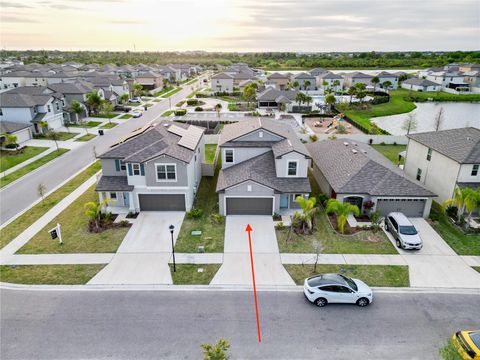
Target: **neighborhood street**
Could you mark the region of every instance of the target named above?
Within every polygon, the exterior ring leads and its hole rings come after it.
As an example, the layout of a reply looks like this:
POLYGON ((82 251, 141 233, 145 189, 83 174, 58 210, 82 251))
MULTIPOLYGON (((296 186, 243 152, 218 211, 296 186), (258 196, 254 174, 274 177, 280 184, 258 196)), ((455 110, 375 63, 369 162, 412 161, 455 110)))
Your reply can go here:
POLYGON ((54 188, 69 178, 74 174, 91 163, 94 159, 94 148, 97 155, 105 151, 114 143, 131 132, 158 118, 164 112, 169 109, 170 103, 174 106, 178 102, 191 93, 196 84, 183 86, 183 90, 171 96, 171 101, 167 97, 144 112, 142 117, 135 119, 131 119, 120 125, 110 130, 106 131, 104 136, 99 136, 80 147, 74 149, 59 158, 20 178, 13 186, 7 186, 0 191, 0 196, 2 200, 2 205, 0 211, 0 224, 2 224, 18 213, 27 208, 39 198, 37 188, 40 183, 44 183, 47 192, 54 188))
POLYGON ((76 291, 10 290, 2 289, 1 326, 2 340, 0 358, 5 359, 101 359, 105 358, 126 359, 201 359, 200 343, 215 342, 220 336, 230 341, 232 359, 352 359, 439 359, 438 349, 456 330, 478 328, 480 324, 477 316, 480 299, 478 295, 403 293, 376 293, 374 303, 366 309, 348 305, 329 305, 321 310, 308 303, 301 292, 259 292, 259 306, 262 335, 262 344, 257 343, 254 309, 252 295, 249 291, 222 292, 217 291, 76 291))

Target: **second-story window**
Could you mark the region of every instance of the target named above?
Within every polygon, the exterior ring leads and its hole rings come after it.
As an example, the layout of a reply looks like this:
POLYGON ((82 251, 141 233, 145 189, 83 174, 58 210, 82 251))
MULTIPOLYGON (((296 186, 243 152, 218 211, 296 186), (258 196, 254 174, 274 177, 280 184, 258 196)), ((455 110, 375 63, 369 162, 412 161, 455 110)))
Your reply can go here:
POLYGON ((297 169, 298 165, 297 161, 289 161, 288 164, 287 175, 290 176, 296 176, 297 174, 297 169))
POLYGON ((432 154, 432 150, 430 147, 427 152, 427 155, 426 160, 429 161, 431 160, 432 154))
POLYGON ((480 165, 480 164, 474 164, 472 168, 471 175, 472 176, 477 176, 479 171, 480 165))
POLYGON ((59 110, 60 110, 60 106, 58 100, 56 103, 56 109, 59 110))
POLYGON ((137 176, 140 175, 140 164, 133 164, 132 167, 133 171, 133 175, 137 176))
POLYGON ((234 150, 232 149, 229 149, 225 150, 225 162, 228 163, 233 163, 234 161, 234 150))
POLYGON ((47 105, 47 111, 50 112, 51 112, 51 106, 49 105, 47 105))
POLYGON ((176 181, 176 165, 174 164, 158 164, 156 165, 157 171, 157 181, 176 181))
POLYGON ((122 171, 126 171, 126 165, 124 161, 120 161, 120 170, 122 171))
POLYGON ((421 181, 422 171, 419 167, 417 170, 416 180, 421 181))

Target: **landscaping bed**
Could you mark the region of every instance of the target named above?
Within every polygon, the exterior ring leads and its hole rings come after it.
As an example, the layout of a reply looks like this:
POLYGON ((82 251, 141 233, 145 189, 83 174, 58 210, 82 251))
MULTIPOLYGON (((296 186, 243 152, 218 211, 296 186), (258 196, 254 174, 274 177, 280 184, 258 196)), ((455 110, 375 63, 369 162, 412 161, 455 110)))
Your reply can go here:
POLYGON ((170 270, 174 285, 208 285, 211 281, 222 264, 176 264, 176 272, 173 271, 173 264, 170 264, 170 270), (199 268, 203 269, 203 272, 198 272, 199 268))
POLYGON ((63 253, 115 253, 129 229, 128 227, 116 227, 97 233, 89 231, 89 219, 85 213, 84 204, 91 201, 97 202, 98 198, 94 185, 78 198, 48 224, 17 252, 18 254, 63 253), (52 240, 48 230, 54 227, 58 222, 61 226, 62 237, 64 244, 59 246, 58 241, 52 240))
POLYGON ((86 134, 80 137, 75 140, 77 142, 84 142, 89 141, 96 137, 96 135, 92 134, 86 134))
MULTIPOLYGON (((55 132, 57 142, 58 141, 65 141, 70 139, 77 135, 77 133, 65 132, 55 132)), ((43 134, 34 134, 32 138, 37 139, 43 140, 43 139, 47 140, 51 140, 51 136, 43 134)), ((69 127, 79 127, 76 125, 69 125, 69 127)))
MULTIPOLYGON (((383 155, 396 165, 398 164, 398 154, 401 152, 406 150, 406 145, 399 145, 389 144, 391 145, 383 144, 374 144, 376 145, 371 145, 372 147, 383 155)), ((402 162, 401 160, 400 164, 404 164, 404 160, 402 157, 402 162)))
POLYGON ((102 129, 110 129, 118 125, 117 123, 108 123, 100 127, 102 129))
POLYGON ((5 227, 0 230, 0 248, 2 248, 19 235, 43 215, 57 204, 84 182, 101 170, 101 165, 99 161, 97 161, 64 185, 49 195, 43 200, 28 210, 5 227))
POLYGON ((285 268, 297 285, 303 285, 306 278, 319 274, 330 273, 339 273, 348 277, 355 278, 363 281, 368 285, 374 287, 410 287, 409 278, 408 266, 392 265, 347 265, 317 264, 315 272, 313 264, 284 264, 285 268))
POLYGON ((47 147, 26 146, 20 150, 14 151, 0 151, 0 173, 19 164, 31 158, 40 154, 48 149, 47 147))
POLYGON ((21 284, 36 284, 59 285, 81 285, 85 284, 103 268, 106 264, 90 264, 86 265, 18 265, 14 266, 8 265, 0 266, 0 277, 2 282, 21 284))
POLYGON ((5 176, 0 179, 0 188, 5 186, 27 174, 32 171, 44 165, 58 157, 69 151, 69 149, 59 148, 59 150, 56 150, 33 162, 5 176))

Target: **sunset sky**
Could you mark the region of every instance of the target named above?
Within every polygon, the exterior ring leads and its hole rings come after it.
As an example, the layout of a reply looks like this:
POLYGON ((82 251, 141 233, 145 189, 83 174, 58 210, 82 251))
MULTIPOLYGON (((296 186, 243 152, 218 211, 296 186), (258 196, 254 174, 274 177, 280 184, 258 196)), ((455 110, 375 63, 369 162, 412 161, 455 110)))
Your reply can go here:
POLYGON ((302 0, 297 1, 287 0, 263 1, 251 0, 21 0, 0 1, 0 46, 6 49, 115 50, 159 51, 176 50, 239 51, 350 51, 453 50, 480 50, 480 0, 474 0, 386 0, 382 1, 302 0))

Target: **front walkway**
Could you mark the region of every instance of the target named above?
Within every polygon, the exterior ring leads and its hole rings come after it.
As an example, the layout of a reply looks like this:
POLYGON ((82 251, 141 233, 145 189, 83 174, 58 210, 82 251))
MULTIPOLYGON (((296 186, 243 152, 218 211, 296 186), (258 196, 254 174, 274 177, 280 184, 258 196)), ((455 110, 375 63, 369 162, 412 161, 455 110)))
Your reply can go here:
POLYGON ((293 281, 283 266, 280 257, 277 240, 275 234, 273 220, 271 216, 227 216, 226 221, 225 233, 224 256, 223 263, 211 282, 212 285, 252 285, 252 278, 249 249, 248 235, 245 229, 248 223, 252 228, 252 243, 256 282, 259 285, 294 285, 293 281))

